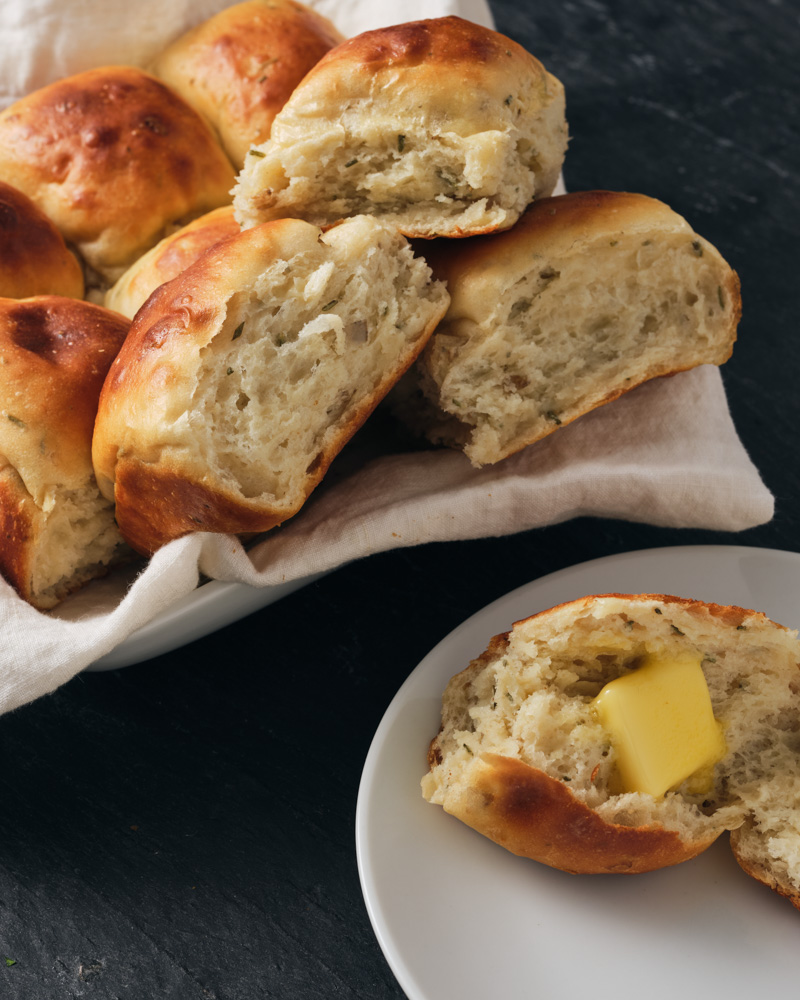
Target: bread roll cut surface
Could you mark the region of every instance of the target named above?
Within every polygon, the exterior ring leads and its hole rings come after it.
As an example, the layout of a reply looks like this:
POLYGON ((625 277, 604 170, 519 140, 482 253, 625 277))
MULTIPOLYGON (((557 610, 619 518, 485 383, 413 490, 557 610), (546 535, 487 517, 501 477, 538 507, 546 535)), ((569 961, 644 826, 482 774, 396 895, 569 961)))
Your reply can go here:
POLYGON ((234 218, 232 206, 228 205, 209 212, 166 237, 131 266, 105 295, 104 303, 107 308, 112 309, 131 319, 155 289, 175 277, 196 261, 205 251, 222 240, 239 232, 239 227, 234 218))
POLYGON ((120 66, 89 70, 39 89, 0 112, 0 179, 19 188, 35 202, 86 261, 107 283, 116 280, 124 270, 175 226, 229 202, 234 176, 230 163, 204 120, 172 90, 142 70, 120 66))
POLYGON ((322 234, 319 229, 297 219, 268 223, 221 242, 170 283, 159 288, 137 314, 129 336, 104 385, 95 434, 94 461, 102 490, 116 501, 118 524, 131 545, 149 553, 170 539, 194 530, 245 533, 269 530, 298 511, 339 450, 416 357, 448 304, 447 292, 396 231, 370 218, 358 217, 322 234))
POLYGON ((67 247, 63 238, 55 226, 27 196, 12 186, 0 181, 0 297, 23 298, 49 294, 82 299, 84 291, 83 273, 76 258, 67 247))
POLYGON ((447 281, 452 300, 448 313, 417 366, 414 383, 406 383, 397 408, 410 425, 434 442, 462 448, 475 466, 496 462, 648 380, 706 364, 722 364, 731 354, 741 310, 738 278, 715 248, 663 203, 642 195, 614 192, 580 192, 536 202, 511 231, 470 241, 437 243, 431 258, 436 274, 447 281))
POLYGON ((41 609, 50 608, 83 583, 102 572, 122 554, 122 540, 114 521, 113 505, 100 494, 95 481, 91 459, 92 433, 99 395, 106 372, 123 342, 129 323, 123 317, 92 304, 56 296, 44 296, 20 300, 0 299, 0 522, 0 572, 25 599, 41 609))
POLYGON ((660 595, 609 595, 583 598, 516 623, 510 632, 494 638, 485 652, 451 680, 443 696, 442 729, 429 748, 430 771, 422 781, 424 797, 513 852, 574 873, 639 872, 674 864, 698 854, 726 829, 736 831, 732 844, 744 868, 795 900, 800 886, 800 833, 796 819, 800 805, 800 647, 796 635, 756 612, 660 595), (703 788, 690 778, 661 797, 620 790, 616 744, 600 723, 591 703, 607 683, 635 671, 645 657, 680 657, 688 653, 700 659, 715 717, 721 725, 726 747, 703 788))
POLYGON ((453 16, 368 31, 332 49, 307 75, 274 120, 268 142, 254 148, 247 157, 233 198, 239 221, 246 226, 288 214, 322 225, 359 213, 380 215, 408 236, 467 235, 510 227, 533 198, 550 194, 556 184, 567 142, 563 87, 530 53, 503 35, 453 16))
POLYGON ((268 140, 272 120, 304 76, 325 53, 344 39, 328 19, 303 4, 287 0, 248 0, 225 9, 179 38, 160 54, 151 66, 152 72, 170 86, 211 123, 235 167, 242 168, 249 146, 268 140))

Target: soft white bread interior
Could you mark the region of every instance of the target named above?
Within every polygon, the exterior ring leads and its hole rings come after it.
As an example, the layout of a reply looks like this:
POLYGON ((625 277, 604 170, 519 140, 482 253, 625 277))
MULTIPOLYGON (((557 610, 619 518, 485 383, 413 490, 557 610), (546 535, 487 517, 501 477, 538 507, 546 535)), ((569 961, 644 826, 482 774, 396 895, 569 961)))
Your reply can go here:
POLYGON ((126 538, 138 551, 151 552, 170 539, 194 530, 245 533, 270 529, 298 511, 337 453, 418 354, 448 305, 447 292, 394 229, 371 218, 358 216, 325 233, 300 220, 279 220, 241 233, 216 245, 174 280, 158 289, 140 310, 103 389, 94 440, 94 462, 102 491, 116 502, 118 524, 126 538))
POLYGON ((123 553, 122 539, 115 525, 113 505, 100 494, 95 481, 91 459, 91 439, 98 398, 105 375, 123 340, 129 325, 121 316, 89 303, 54 295, 17 300, 0 299, 0 364, 3 376, 0 390, 0 571, 25 599, 40 609, 50 608, 83 583, 105 572, 123 553))
POLYGON ((731 843, 743 868, 797 903, 800 898, 800 664, 798 636, 756 612, 660 595, 607 595, 580 599, 517 622, 509 633, 494 638, 485 653, 449 682, 443 698, 442 729, 429 748, 430 770, 421 783, 425 797, 514 852, 571 872, 638 872, 673 864, 700 852, 725 830, 735 830, 731 843), (593 708, 593 700, 607 682, 636 670, 645 656, 674 657, 690 653, 700 658, 715 717, 721 725, 726 749, 702 790, 689 779, 659 799, 643 792, 619 792, 616 748, 593 708))
POLYGON ((323 226, 360 213, 379 215, 408 236, 463 236, 510 227, 533 198, 550 194, 557 181, 567 143, 563 87, 531 54, 505 36, 456 17, 447 17, 368 31, 332 49, 306 76, 273 121, 269 140, 249 152, 233 198, 239 222, 246 228, 264 220, 292 215, 323 226))
POLYGON ((268 140, 272 120, 304 76, 327 51, 345 39, 327 19, 309 7, 294 0, 246 0, 224 9, 175 40, 154 61, 149 70, 171 87, 212 124, 233 164, 240 170, 250 146, 268 140))
POLYGON ((741 310, 738 278, 716 249, 665 204, 643 195, 613 192, 580 192, 536 202, 511 231, 471 241, 438 241, 430 256, 436 275, 447 281, 452 300, 448 313, 415 369, 414 384, 406 380, 396 402, 399 414, 417 431, 434 442, 462 448, 475 466, 496 462, 645 381, 704 364, 722 364, 731 354, 741 310))

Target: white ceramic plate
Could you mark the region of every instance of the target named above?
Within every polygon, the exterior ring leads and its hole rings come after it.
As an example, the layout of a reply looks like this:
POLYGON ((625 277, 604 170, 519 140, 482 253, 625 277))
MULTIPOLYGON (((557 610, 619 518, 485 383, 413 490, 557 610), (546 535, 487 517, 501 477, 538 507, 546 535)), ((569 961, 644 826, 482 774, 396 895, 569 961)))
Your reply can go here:
POLYGON ((785 626, 800 627, 800 554, 734 546, 689 546, 633 552, 583 563, 527 584, 483 609, 445 638, 416 668, 393 700, 375 735, 362 775, 356 819, 357 853, 362 886, 372 924, 390 966, 410 1000, 572 1000, 577 997, 668 1000, 685 995, 712 998, 796 996, 800 977, 800 914, 790 904, 744 874, 736 864, 724 837, 698 858, 677 867, 639 876, 570 876, 512 855, 422 799, 419 787, 428 742, 438 729, 441 694, 448 679, 484 649, 492 635, 508 629, 514 621, 569 599, 602 592, 659 592, 758 609, 785 626))

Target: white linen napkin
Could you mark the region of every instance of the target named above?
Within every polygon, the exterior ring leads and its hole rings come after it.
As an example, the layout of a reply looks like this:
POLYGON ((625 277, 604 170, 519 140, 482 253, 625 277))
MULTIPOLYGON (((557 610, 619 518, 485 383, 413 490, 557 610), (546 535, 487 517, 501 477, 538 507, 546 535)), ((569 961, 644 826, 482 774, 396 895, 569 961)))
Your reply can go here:
MULTIPOLYGON (((198 534, 170 543, 144 565, 127 592, 124 576, 94 583, 47 615, 33 610, 0 579, 0 626, 4 638, 0 660, 0 712, 7 711, 55 689, 124 641, 131 633, 196 588, 200 574, 264 588, 327 570, 372 553, 429 542, 505 535, 583 515, 620 518, 661 525, 738 531, 770 520, 774 502, 739 440, 730 417, 719 370, 705 367, 646 384, 495 466, 475 470, 461 453, 439 450, 376 453, 369 422, 299 515, 246 551, 234 537, 198 534)), ((184 29, 227 5, 223 0, 141 0, 135 5, 106 4, 101 0, 5 0, 0 6, 0 36, 15 58, 0 69, 0 103, 6 103, 35 87, 90 66, 111 63, 144 63, 184 29)), ((369 0, 319 0, 315 4, 347 34, 399 20, 394 4, 369 0)), ((492 19, 483 0, 405 0, 400 16, 403 20, 457 13, 488 25, 492 19)))
MULTIPOLYGON (((131 65, 144 67, 166 46, 185 31, 232 4, 229 0, 138 0, 134 3, 109 2, 105 0, 1 0, 0 5, 0 36, 4 56, 0 70, 0 109, 33 90, 68 75, 103 65, 131 65)), ((387 0, 305 0, 306 4, 320 11, 346 36, 398 22, 456 14, 487 26, 493 26, 491 15, 485 0, 406 0, 400 5, 387 0)))

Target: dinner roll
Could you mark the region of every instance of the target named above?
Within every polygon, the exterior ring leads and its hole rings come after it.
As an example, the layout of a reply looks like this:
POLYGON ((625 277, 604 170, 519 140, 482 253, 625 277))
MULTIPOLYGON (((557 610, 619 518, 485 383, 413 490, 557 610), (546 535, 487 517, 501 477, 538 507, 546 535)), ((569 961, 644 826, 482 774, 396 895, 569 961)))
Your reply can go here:
POLYGON ((125 269, 174 227, 229 201, 234 175, 227 158, 203 118, 161 82, 136 68, 117 66, 89 70, 39 89, 0 112, 0 179, 25 192, 55 224, 64 237, 108 283, 117 279, 125 269))
POLYGON ((77 260, 67 247, 60 233, 52 223, 25 194, 0 180, 0 298, 23 298, 44 294, 53 294, 82 299, 84 291, 83 272, 77 260))
POLYGON ((440 241, 430 259, 437 275, 447 281, 451 297, 449 312, 417 365, 413 385, 407 382, 395 401, 398 413, 414 428, 434 442, 462 448, 475 466, 497 462, 645 381, 705 364, 722 364, 731 354, 741 310, 738 277, 715 249, 665 204, 643 195, 600 191, 575 193, 536 202, 510 232, 459 243, 440 241))
POLYGON ((125 345, 110 371, 101 396, 93 448, 97 479, 106 497, 115 499, 119 526, 129 543, 140 552, 151 552, 169 540, 192 531, 249 533, 269 530, 297 512, 342 447, 417 355, 447 306, 448 293, 395 230, 371 218, 358 217, 325 233, 301 220, 279 220, 241 233, 208 250, 196 263, 154 293, 136 315, 125 345))
POLYGON ((115 526, 113 506, 98 493, 91 461, 91 438, 99 394, 105 375, 126 334, 129 321, 101 307, 66 297, 42 296, 20 300, 0 299, 0 519, 0 572, 24 599, 41 609, 50 608, 87 580, 103 573, 122 552, 122 540, 115 526))
POLYGON ((264 142, 269 136, 272 120, 300 81, 328 50, 342 41, 343 37, 327 19, 304 5, 290 0, 247 0, 222 11, 179 38, 158 56, 150 70, 171 87, 208 120, 219 134, 223 146, 236 167, 241 168, 250 145, 264 142))
MULTIPOLYGON (((442 729, 429 748, 430 771, 422 781, 424 797, 513 852, 573 873, 639 872, 674 864, 700 852, 725 830, 733 830, 732 847, 743 867, 797 902, 800 897, 800 834, 796 819, 800 790, 800 669, 798 636, 757 612, 661 595, 607 595, 583 598, 517 622, 509 632, 494 638, 485 652, 449 682, 443 698, 442 729), (722 755, 713 766, 691 775, 661 796, 620 787, 621 741, 607 730, 594 700, 608 682, 632 677, 654 658, 662 663, 691 662, 700 667, 722 743, 722 755)), ((669 710, 670 690, 665 688, 656 699, 669 710)))
POLYGON ((303 80, 273 122, 269 141, 250 151, 233 197, 238 219, 246 227, 288 214, 322 225, 360 213, 379 215, 408 236, 464 236, 510 227, 533 198, 551 194, 558 177, 567 142, 563 87, 530 53, 503 35, 454 16, 368 31, 332 49, 303 80))
POLYGON ((129 268, 105 295, 105 306, 131 319, 154 290, 180 273, 201 256, 203 252, 223 239, 240 232, 239 227, 234 217, 232 206, 227 205, 206 214, 162 240, 129 268))

